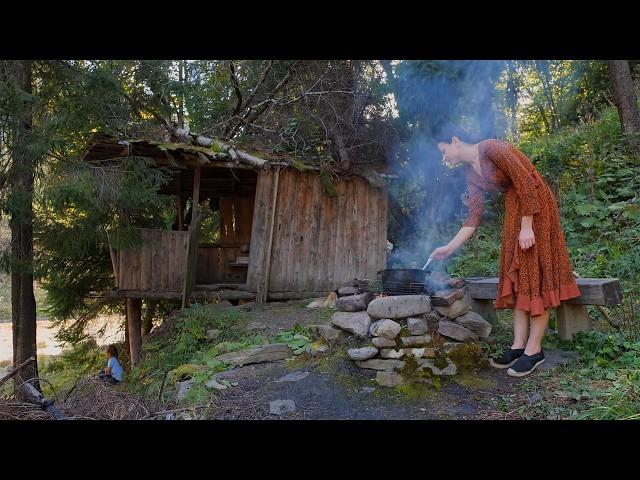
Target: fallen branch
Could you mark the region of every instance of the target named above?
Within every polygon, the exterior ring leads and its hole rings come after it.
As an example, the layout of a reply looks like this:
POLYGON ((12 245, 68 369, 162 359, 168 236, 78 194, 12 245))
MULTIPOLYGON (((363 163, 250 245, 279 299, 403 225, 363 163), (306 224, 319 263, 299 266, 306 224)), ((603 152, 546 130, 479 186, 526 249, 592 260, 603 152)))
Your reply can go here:
POLYGON ((36 361, 35 357, 30 357, 30 358, 26 360, 21 364, 0 380, 0 386, 2 385, 11 378, 15 376, 20 370, 32 362, 36 361))

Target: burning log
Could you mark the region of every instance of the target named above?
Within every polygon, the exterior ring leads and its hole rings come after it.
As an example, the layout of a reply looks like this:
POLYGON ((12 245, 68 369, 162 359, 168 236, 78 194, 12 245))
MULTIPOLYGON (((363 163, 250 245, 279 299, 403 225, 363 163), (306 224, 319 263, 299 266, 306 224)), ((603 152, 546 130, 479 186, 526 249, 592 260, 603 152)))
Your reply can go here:
POLYGON ((454 289, 440 290, 434 293, 431 297, 432 305, 437 306, 448 306, 452 305, 455 301, 462 298, 465 294, 465 288, 461 288, 459 289, 454 289))

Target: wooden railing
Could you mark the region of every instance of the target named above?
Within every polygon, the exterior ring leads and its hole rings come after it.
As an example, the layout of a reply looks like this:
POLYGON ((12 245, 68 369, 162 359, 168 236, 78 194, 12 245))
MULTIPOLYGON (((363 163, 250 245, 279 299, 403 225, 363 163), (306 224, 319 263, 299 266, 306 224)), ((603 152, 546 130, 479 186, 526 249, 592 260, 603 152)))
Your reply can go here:
POLYGON ((138 228, 144 244, 137 248, 123 249, 118 250, 112 249, 111 253, 117 287, 120 290, 167 292, 182 292, 184 288, 184 283, 187 260, 187 250, 189 242, 190 231, 174 231, 138 228))

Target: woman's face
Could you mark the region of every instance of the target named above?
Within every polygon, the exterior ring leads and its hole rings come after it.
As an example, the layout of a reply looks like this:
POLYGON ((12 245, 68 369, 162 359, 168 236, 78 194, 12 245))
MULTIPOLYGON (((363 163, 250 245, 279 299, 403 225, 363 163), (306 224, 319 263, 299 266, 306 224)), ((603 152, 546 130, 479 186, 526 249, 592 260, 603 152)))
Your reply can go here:
POLYGON ((440 142, 436 145, 443 155, 442 162, 452 166, 457 166, 461 161, 460 154, 460 150, 461 142, 455 137, 453 137, 451 143, 440 142))

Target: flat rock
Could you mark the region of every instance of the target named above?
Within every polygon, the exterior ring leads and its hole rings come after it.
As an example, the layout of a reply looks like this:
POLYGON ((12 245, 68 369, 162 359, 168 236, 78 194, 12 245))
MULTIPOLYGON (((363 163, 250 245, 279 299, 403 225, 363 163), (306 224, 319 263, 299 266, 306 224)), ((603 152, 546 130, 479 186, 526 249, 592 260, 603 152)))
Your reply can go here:
POLYGON ((390 348, 388 349, 381 349, 380 352, 380 357, 384 359, 400 359, 404 357, 405 353, 403 350, 397 350, 390 348))
POLYGON ((450 319, 454 319, 466 313, 470 308, 469 304, 465 296, 464 298, 459 299, 454 302, 449 306, 437 306, 433 308, 441 315, 449 318, 450 319))
POLYGON ((445 368, 441 369, 435 366, 434 362, 432 360, 424 359, 418 359, 419 369, 422 370, 427 369, 431 370, 433 375, 442 376, 451 376, 457 374, 457 368, 455 364, 449 359, 447 358, 448 364, 445 368))
POLYGON ((327 341, 330 342, 334 341, 344 335, 343 331, 339 329, 334 328, 329 325, 311 325, 307 327, 309 332, 315 339, 322 338, 327 341))
POLYGON ((384 371, 378 371, 376 374, 376 380, 379 385, 387 387, 394 387, 401 384, 405 383, 405 379, 401 375, 394 372, 384 371))
POLYGON ((480 337, 487 337, 491 334, 492 325, 488 322, 479 314, 471 311, 470 311, 456 318, 455 322, 472 331, 480 337))
POLYGON ((395 339, 390 339, 383 337, 376 337, 372 339, 372 344, 378 348, 392 348, 396 347, 396 343, 395 339))
POLYGON ((249 323, 246 329, 248 331, 255 331, 264 330, 268 327, 267 326, 264 322, 256 322, 258 321, 249 323))
POLYGON ((270 402, 269 406, 270 408, 270 414, 277 415, 283 415, 289 413, 295 412, 296 410, 295 402, 292 400, 275 400, 270 402))
POLYGON ((356 348, 350 349, 346 352, 352 360, 358 361, 362 361, 367 360, 374 357, 378 354, 378 349, 374 347, 364 347, 360 348, 356 348))
POLYGON ((341 329, 353 333, 358 336, 366 338, 368 336, 369 328, 371 324, 371 319, 366 312, 357 312, 353 313, 343 312, 337 312, 333 314, 331 321, 332 324, 341 329))
POLYGON ((404 348, 399 350, 391 349, 384 349, 380 350, 380 354, 381 358, 394 359, 398 359, 402 358, 406 356, 413 356, 417 358, 435 358, 435 352, 433 348, 428 348, 424 347, 422 348, 404 348))
POLYGON ((405 363, 404 361, 393 359, 372 359, 364 361, 357 361, 356 364, 361 368, 376 370, 391 370, 404 367, 405 363))
POLYGON ((414 318, 412 317, 407 319, 407 325, 410 335, 414 336, 418 335, 422 335, 426 333, 428 327, 426 319, 422 318, 414 318))
POLYGON ((337 299, 336 304, 336 309, 340 311, 347 312, 353 312, 366 311, 369 304, 375 297, 374 293, 368 292, 347 296, 343 296, 337 299))
POLYGON ((311 372, 307 371, 299 371, 297 372, 293 372, 286 375, 282 377, 277 380, 275 380, 276 383, 287 382, 296 382, 301 380, 309 376, 311 372))
POLYGON ((276 361, 291 357, 293 353, 286 343, 277 343, 275 344, 270 344, 253 347, 248 349, 229 353, 221 355, 215 358, 226 363, 239 366, 256 363, 262 363, 276 361))
POLYGON ((441 335, 463 342, 469 340, 478 341, 478 336, 474 332, 456 323, 447 321, 441 321, 439 325, 438 332, 441 335))
POLYGON ((432 341, 432 337, 428 334, 423 335, 411 336, 404 337, 400 337, 401 342, 403 346, 408 347, 420 347, 426 345, 432 341))
POLYGON ((227 386, 218 382, 217 376, 214 376, 213 378, 208 381, 205 385, 207 388, 219 390, 223 390, 228 388, 227 386))
POLYGON ((344 286, 339 288, 338 291, 338 296, 343 297, 341 296, 346 296, 355 295, 359 293, 359 291, 358 287, 349 285, 350 286, 344 286))
POLYGON ((373 322, 370 326, 369 330, 369 334, 376 337, 383 337, 389 339, 394 339, 399 333, 402 328, 400 324, 392 320, 388 319, 384 319, 373 322))
POLYGON ((431 303, 430 298, 426 295, 403 295, 399 296, 389 296, 375 299, 368 304, 367 312, 372 319, 394 319, 405 318, 424 314, 431 311, 431 303))
POLYGON ((191 389, 193 386, 193 380, 187 380, 185 381, 176 383, 177 389, 176 397, 178 401, 179 401, 183 399, 191 389))

